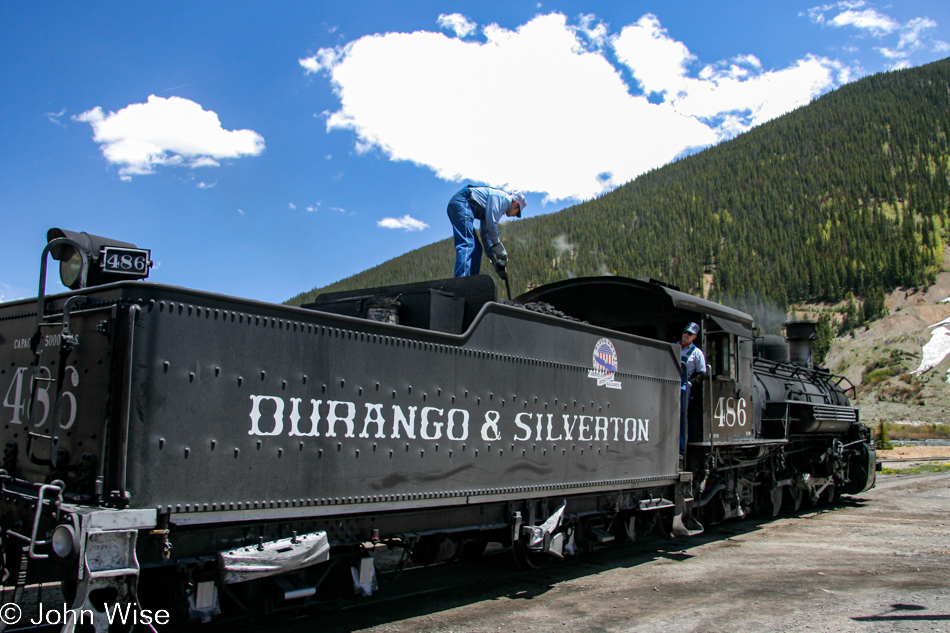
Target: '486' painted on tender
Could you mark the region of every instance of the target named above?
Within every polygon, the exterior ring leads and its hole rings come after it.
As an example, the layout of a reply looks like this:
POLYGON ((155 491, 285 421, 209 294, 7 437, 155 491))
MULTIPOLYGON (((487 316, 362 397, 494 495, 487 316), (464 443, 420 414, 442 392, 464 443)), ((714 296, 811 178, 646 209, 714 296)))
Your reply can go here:
MULTIPOLYGON (((33 417, 35 426, 39 427, 46 423, 51 411, 51 401, 49 391, 51 372, 47 367, 40 367, 37 377, 32 376, 27 367, 18 367, 4 397, 3 404, 4 409, 12 409, 12 417, 8 422, 14 424, 23 424, 30 419, 30 401, 31 393, 36 393, 32 408, 42 404, 42 413, 35 411, 33 417)), ((61 429, 69 429, 75 421, 77 412, 77 400, 75 394, 68 390, 79 386, 79 373, 73 366, 66 366, 62 392, 60 394, 64 404, 60 425, 61 429)))

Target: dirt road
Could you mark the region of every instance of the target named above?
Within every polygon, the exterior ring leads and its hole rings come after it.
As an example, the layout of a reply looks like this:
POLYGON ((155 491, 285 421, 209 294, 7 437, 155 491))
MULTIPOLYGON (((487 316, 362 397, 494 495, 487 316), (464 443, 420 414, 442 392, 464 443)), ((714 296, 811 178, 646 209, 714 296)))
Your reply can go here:
MULTIPOLYGON (((486 579, 472 587, 452 589, 439 582, 433 592, 325 616, 309 616, 280 626, 281 633, 312 631, 365 631, 369 633, 469 633, 569 631, 573 633, 617 632, 708 633, 810 631, 874 633, 882 632, 950 631, 950 473, 923 476, 895 475, 880 477, 877 488, 836 506, 767 522, 745 521, 711 528, 700 537, 619 548, 528 574, 511 572, 501 559, 474 566, 458 566, 458 576, 486 579)), ((423 573, 402 583, 427 583, 423 573)))
POLYGON ((894 458, 905 459, 927 457, 945 457, 950 458, 950 446, 922 446, 896 445, 893 449, 885 450, 879 450, 877 454, 878 460, 894 458))

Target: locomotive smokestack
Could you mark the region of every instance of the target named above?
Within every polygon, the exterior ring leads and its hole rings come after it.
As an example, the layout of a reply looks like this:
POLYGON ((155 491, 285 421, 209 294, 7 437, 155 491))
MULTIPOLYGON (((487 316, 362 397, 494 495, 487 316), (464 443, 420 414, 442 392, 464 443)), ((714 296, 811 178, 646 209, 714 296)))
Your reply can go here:
POLYGON ((784 324, 786 331, 786 338, 789 348, 790 362, 810 369, 814 367, 813 358, 813 342, 816 337, 817 323, 810 321, 792 321, 784 324))

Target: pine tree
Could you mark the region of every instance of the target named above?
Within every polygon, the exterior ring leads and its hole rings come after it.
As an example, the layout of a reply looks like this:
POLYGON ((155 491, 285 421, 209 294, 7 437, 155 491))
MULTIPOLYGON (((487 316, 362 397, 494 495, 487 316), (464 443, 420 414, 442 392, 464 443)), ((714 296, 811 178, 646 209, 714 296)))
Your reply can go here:
POLYGON ((885 305, 885 293, 881 286, 875 285, 869 292, 865 300, 863 308, 864 316, 864 321, 872 321, 886 315, 887 311, 885 305))
POLYGON ((830 349, 834 336, 831 324, 831 318, 826 314, 822 314, 819 318, 816 330, 816 336, 813 348, 814 361, 816 365, 822 365, 830 349))

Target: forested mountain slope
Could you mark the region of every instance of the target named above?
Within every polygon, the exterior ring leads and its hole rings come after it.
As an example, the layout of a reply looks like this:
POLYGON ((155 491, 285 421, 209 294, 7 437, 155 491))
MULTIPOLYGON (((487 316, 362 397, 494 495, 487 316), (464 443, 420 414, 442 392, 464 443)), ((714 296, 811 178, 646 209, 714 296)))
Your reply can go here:
MULTIPOLYGON (((931 283, 940 267, 950 196, 948 160, 950 153, 950 59, 921 67, 870 76, 825 95, 810 104, 728 141, 650 172, 598 198, 555 213, 503 224, 502 237, 509 249, 513 296, 533 286, 573 276, 611 274, 662 279, 692 293, 701 294, 704 272, 713 274, 709 297, 753 313, 762 322, 770 322, 770 311, 781 319, 790 303, 808 300, 839 300, 851 292, 862 295, 874 287, 917 286, 931 283)), ((321 292, 451 277, 454 254, 450 238, 416 250, 334 284, 299 295, 287 302, 298 306, 321 292)))

